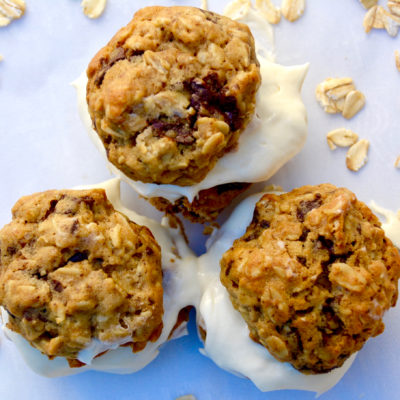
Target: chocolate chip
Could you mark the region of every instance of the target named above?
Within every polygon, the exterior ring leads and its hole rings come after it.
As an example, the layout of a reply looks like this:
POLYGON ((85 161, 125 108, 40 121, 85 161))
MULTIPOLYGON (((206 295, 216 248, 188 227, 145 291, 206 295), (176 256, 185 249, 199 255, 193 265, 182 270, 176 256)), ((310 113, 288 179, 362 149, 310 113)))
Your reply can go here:
POLYGON ((233 191, 239 191, 244 190, 252 184, 248 183, 244 183, 232 182, 234 183, 229 183, 216 186, 215 188, 217 192, 218 195, 220 195, 226 192, 233 191))
POLYGON ((88 259, 88 254, 85 252, 77 252, 67 260, 67 264, 69 262, 80 262, 88 259))
POLYGON ((64 287, 58 280, 52 279, 49 282, 52 287, 55 291, 59 292, 59 293, 63 291, 64 287))
POLYGON ((78 220, 74 220, 73 224, 72 224, 70 229, 70 233, 73 234, 78 230, 79 224, 78 220))
POLYGON ((7 253, 11 256, 16 254, 17 252, 17 248, 13 246, 9 246, 8 248, 7 246, 7 253))
POLYGON ((125 54, 125 50, 121 47, 117 47, 110 55, 109 59, 104 59, 106 58, 101 59, 101 68, 96 77, 94 81, 94 84, 99 87, 102 83, 104 79, 106 72, 117 62, 126 58, 125 54))
POLYGON ((58 202, 58 200, 54 200, 56 199, 50 201, 50 206, 48 210, 46 212, 43 218, 41 219, 43 220, 47 219, 49 215, 53 213, 55 210, 56 206, 58 202))
POLYGON ((313 200, 311 201, 300 201, 299 206, 296 213, 297 219, 301 222, 305 221, 304 220, 305 215, 314 209, 320 207, 322 203, 321 196, 318 192, 313 200))
POLYGON ((150 256, 154 254, 153 248, 152 250, 151 248, 147 246, 145 251, 146 253, 146 255, 150 256))

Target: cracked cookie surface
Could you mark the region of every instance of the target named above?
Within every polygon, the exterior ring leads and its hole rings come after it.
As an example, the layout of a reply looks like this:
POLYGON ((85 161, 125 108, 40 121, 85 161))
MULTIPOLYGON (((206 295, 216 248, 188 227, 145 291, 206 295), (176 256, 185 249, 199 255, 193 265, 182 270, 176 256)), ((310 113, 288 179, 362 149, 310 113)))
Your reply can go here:
POLYGON ((163 296, 160 248, 150 231, 145 227, 137 225, 115 210, 102 189, 89 190, 54 190, 23 197, 13 206, 13 220, 0 231, 0 304, 7 311, 9 318, 8 327, 24 336, 32 345, 51 358, 55 356, 66 357, 72 366, 82 365, 77 359, 78 353, 95 339, 105 342, 121 342, 131 345, 133 351, 141 351, 148 341, 155 341, 162 331, 163 296))
POLYGON ((398 281, 400 274, 400 254, 385 235, 377 218, 364 203, 358 201, 353 193, 346 189, 324 184, 317 186, 306 186, 281 195, 265 194, 256 205, 253 219, 246 232, 224 255, 221 261, 221 281, 228 291, 233 304, 248 324, 251 338, 265 346, 276 359, 289 362, 300 371, 307 373, 323 373, 340 366, 351 354, 360 349, 368 338, 380 334, 384 328, 382 317, 385 311, 396 304, 398 293, 398 281))
POLYGON ((192 7, 147 7, 137 12, 132 21, 118 32, 108 44, 93 58, 88 68, 87 98, 89 110, 94 126, 104 145, 110 162, 132 179, 148 183, 172 184, 185 186, 200 182, 213 167, 218 159, 235 147, 239 136, 254 113, 255 95, 261 79, 252 36, 247 26, 219 15, 192 7))

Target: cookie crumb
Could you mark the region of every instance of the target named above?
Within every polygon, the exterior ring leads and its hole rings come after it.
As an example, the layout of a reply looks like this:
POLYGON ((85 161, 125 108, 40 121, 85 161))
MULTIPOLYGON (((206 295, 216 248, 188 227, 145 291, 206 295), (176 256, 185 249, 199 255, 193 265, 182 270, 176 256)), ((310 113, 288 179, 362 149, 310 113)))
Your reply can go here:
POLYGON ((25 14, 26 5, 24 0, 0 0, 0 27, 4 27, 10 24, 13 20, 21 18, 25 14))
POLYGON ((103 13, 106 6, 106 1, 108 0, 82 0, 81 5, 83 12, 88 18, 93 19, 99 18, 103 13))
POLYGON ((395 63, 396 67, 400 73, 400 52, 397 50, 395 50, 395 63))
POLYGON ((187 395, 181 396, 175 399, 176 400, 196 400, 196 397, 195 396, 190 394, 191 395, 187 395))
POLYGON ((400 154, 396 159, 394 163, 394 167, 400 169, 400 154))
POLYGON ((0 53, 0 62, 4 60, 3 54, 2 56, 0 53))
POLYGON ((379 0, 360 0, 360 2, 364 7, 365 9, 369 9, 374 6, 377 5, 378 1, 379 0))
POLYGON ((347 168, 355 172, 362 168, 366 163, 368 159, 367 156, 369 148, 369 141, 365 139, 362 139, 350 147, 347 153, 346 158, 346 164, 347 168))
POLYGON ((348 147, 356 143, 358 139, 358 135, 354 132, 351 129, 340 128, 335 130, 330 131, 327 135, 327 139, 328 145, 331 150, 335 150, 337 146, 342 147, 348 147))

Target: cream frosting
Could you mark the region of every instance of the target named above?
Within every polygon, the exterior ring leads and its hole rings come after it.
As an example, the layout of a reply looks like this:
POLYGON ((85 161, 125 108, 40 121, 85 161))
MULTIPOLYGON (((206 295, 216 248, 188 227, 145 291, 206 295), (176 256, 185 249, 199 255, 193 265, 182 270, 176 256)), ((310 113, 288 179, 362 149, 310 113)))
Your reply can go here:
MULTIPOLYGON (((88 370, 97 370, 118 373, 127 373, 136 372, 151 362, 158 355, 160 346, 166 342, 176 322, 179 311, 183 308, 196 302, 200 295, 199 288, 196 282, 196 259, 193 253, 188 247, 179 230, 168 227, 166 221, 161 224, 149 218, 140 215, 122 205, 120 198, 120 184, 119 179, 113 179, 100 184, 75 188, 79 189, 104 188, 108 198, 118 212, 119 211, 138 224, 146 226, 150 229, 161 248, 164 292, 163 299, 164 304, 163 325, 162 333, 156 342, 149 342, 143 350, 137 353, 133 353, 130 347, 118 347, 129 341, 129 337, 124 338, 117 342, 102 342, 95 339, 83 350, 79 354, 78 359, 88 365, 80 368, 70 368, 66 360, 60 357, 50 360, 33 347, 20 335, 6 328, 7 314, 3 312, 3 328, 7 336, 15 343, 28 365, 36 372, 44 376, 54 377, 72 374, 88 370), (104 350, 110 350, 100 357, 94 358, 104 350)), ((174 334, 174 339, 186 333, 185 326, 181 326, 174 334)))
POLYGON ((369 205, 372 210, 376 213, 381 215, 385 218, 385 222, 382 222, 382 227, 386 234, 396 247, 400 249, 400 208, 396 213, 380 206, 374 201, 371 201, 369 205))
POLYGON ((241 134, 239 139, 238 150, 229 152, 219 159, 215 166, 202 181, 195 185, 189 186, 180 186, 165 184, 153 184, 134 181, 128 177, 107 160, 105 149, 99 137, 93 128, 86 101, 86 90, 87 78, 85 72, 71 84, 77 89, 78 108, 80 116, 93 142, 106 160, 111 172, 132 186, 136 192, 145 197, 163 197, 172 202, 181 197, 187 197, 189 201, 193 200, 201 190, 207 189, 218 185, 235 182, 260 182, 268 179, 302 149, 307 136, 307 113, 301 98, 301 88, 308 69, 308 65, 294 66, 289 67, 276 64, 270 61, 273 52, 271 42, 273 38, 272 27, 252 8, 239 15, 241 21, 247 23, 253 30, 255 38, 257 55, 260 62, 260 70, 262 78, 262 82, 257 94, 255 114, 246 129, 241 134))

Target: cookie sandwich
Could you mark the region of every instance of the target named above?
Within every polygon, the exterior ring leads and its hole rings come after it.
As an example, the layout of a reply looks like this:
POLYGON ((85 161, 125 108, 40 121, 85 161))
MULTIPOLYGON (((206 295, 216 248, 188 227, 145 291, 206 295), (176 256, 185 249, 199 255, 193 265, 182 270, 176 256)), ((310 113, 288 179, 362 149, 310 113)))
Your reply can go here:
POLYGON ((200 258, 200 270, 205 277, 202 297, 199 307, 199 330, 205 342, 205 351, 219 366, 249 378, 262 390, 294 389, 311 390, 322 393, 337 383, 349 367, 356 354, 368 339, 382 333, 384 329, 382 318, 386 311, 396 304, 400 271, 400 254, 383 230, 377 216, 349 190, 328 184, 305 186, 286 193, 277 192, 251 196, 239 205, 225 225, 210 241, 208 253, 200 258))
POLYGON ((306 66, 285 68, 267 61, 257 45, 247 25, 214 13, 190 7, 147 7, 137 12, 130 23, 119 31, 105 47, 98 52, 89 65, 87 73, 75 82, 81 116, 94 141, 106 157, 111 170, 159 209, 171 213, 182 212, 184 216, 195 222, 212 221, 239 194, 248 188, 251 183, 266 180, 300 150, 305 140, 307 129, 305 109, 299 94, 306 70, 306 66))
POLYGON ((167 228, 154 221, 138 215, 122 206, 119 197, 119 181, 115 180, 79 190, 53 190, 22 197, 12 209, 13 220, 0 231, 0 302, 6 335, 14 341, 31 368, 42 375, 53 376, 65 375, 91 369, 120 373, 134 372, 144 367, 157 356, 159 347, 170 338, 185 333, 188 299, 182 287, 189 278, 193 256, 177 230, 167 228))

